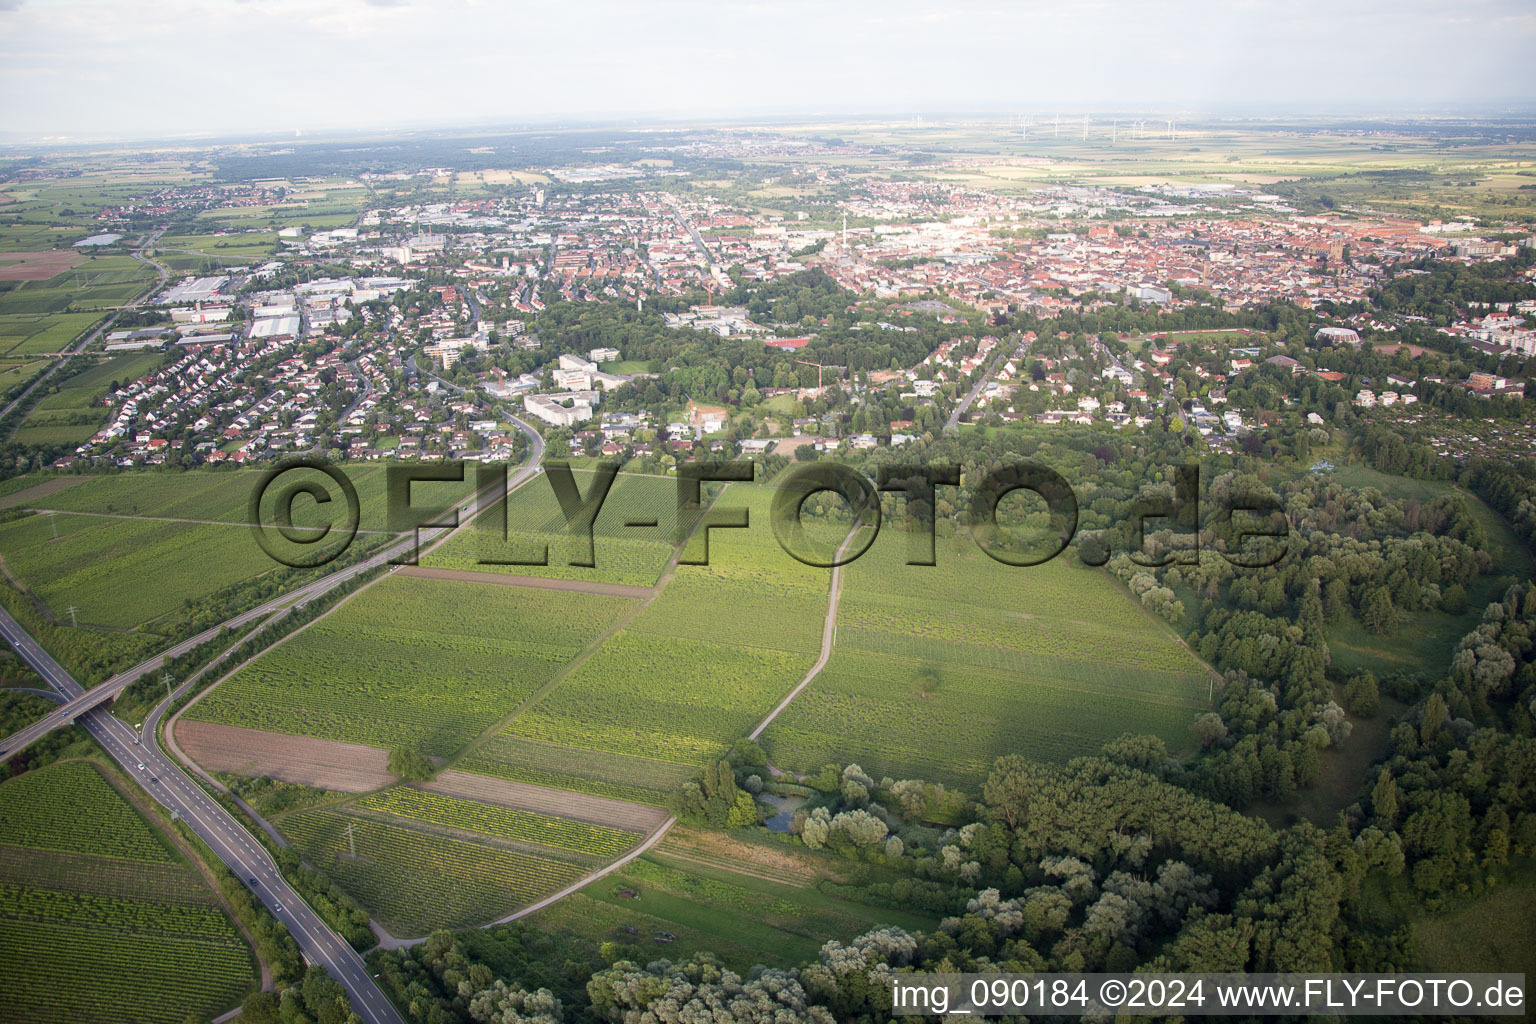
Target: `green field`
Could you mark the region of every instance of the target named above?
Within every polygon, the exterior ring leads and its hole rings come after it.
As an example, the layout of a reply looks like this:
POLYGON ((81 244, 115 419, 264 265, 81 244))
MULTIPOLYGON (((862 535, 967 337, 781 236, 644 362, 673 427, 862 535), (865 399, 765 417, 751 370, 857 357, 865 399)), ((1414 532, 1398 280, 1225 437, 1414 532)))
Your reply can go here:
POLYGON ((26 444, 78 444, 87 440, 106 424, 110 412, 102 403, 113 382, 126 383, 155 370, 165 359, 160 353, 140 353, 109 357, 94 361, 79 356, 48 383, 47 391, 31 410, 15 434, 15 441, 26 444))
POLYGON ((35 375, 46 367, 50 361, 46 359, 34 359, 30 360, 10 360, 0 361, 0 394, 4 394, 32 379, 35 375))
POLYGON ((386 747, 414 744, 431 754, 450 755, 510 712, 602 632, 632 604, 632 599, 393 575, 385 579, 226 681, 190 710, 190 718, 386 747))
POLYGON ((70 606, 76 609, 72 621, 119 630, 154 629, 157 620, 201 598, 272 570, 278 566, 255 542, 249 531, 235 526, 209 525, 59 513, 31 515, 0 526, 0 552, 8 569, 46 604, 56 622, 71 623, 70 606))
POLYGON ((752 528, 717 531, 711 541, 709 566, 682 566, 654 602, 547 695, 519 715, 506 732, 520 738, 694 766, 723 753, 732 741, 747 732, 801 679, 819 651, 829 570, 807 567, 784 554, 775 541, 766 516, 771 490, 736 483, 726 490, 716 507, 747 507, 752 528))
POLYGON ((715 952, 732 968, 743 971, 754 965, 785 966, 814 959, 821 946, 830 939, 848 941, 875 926, 893 925, 913 930, 932 931, 938 920, 927 916, 840 899, 820 891, 815 880, 826 873, 820 859, 802 850, 771 845, 767 863, 753 863, 751 840, 727 848, 720 856, 700 851, 695 843, 709 844, 712 837, 679 827, 680 842, 670 836, 656 849, 531 918, 543 927, 564 927, 598 941, 641 947, 647 960, 664 956, 675 961, 703 951, 715 952))
POLYGON ((269 231, 241 231, 223 234, 192 234, 164 235, 156 243, 153 254, 155 258, 177 272, 202 272, 215 270, 224 266, 243 266, 262 262, 271 257, 276 247, 276 233, 269 231))
POLYGON ((619 829, 448 796, 409 787, 395 787, 358 800, 354 805, 357 809, 384 813, 431 823, 445 827, 481 833, 518 843, 555 848, 600 858, 609 858, 624 852, 640 838, 637 834, 619 829))
MULTIPOLYGON (((483 924, 572 882, 589 866, 552 848, 543 856, 474 829, 456 828, 452 833, 425 820, 396 815, 378 818, 348 808, 304 811, 283 818, 282 827, 308 859, 334 877, 396 936, 419 936, 437 928, 483 924)), ((453 816, 468 824, 473 817, 464 812, 453 816)))
POLYGON ((1387 474, 1358 463, 1339 466, 1331 475, 1335 481, 1350 488, 1375 488, 1390 497, 1429 502, 1455 491, 1463 496, 1489 537, 1495 566, 1491 573, 1478 578, 1467 589, 1467 611, 1457 616, 1438 610, 1401 614, 1398 630, 1386 635, 1373 634, 1354 618, 1349 616, 1329 627, 1328 642, 1333 665, 1341 671, 1402 671, 1434 675, 1444 670, 1462 639, 1477 626, 1488 603, 1502 596, 1504 578, 1530 579, 1533 562, 1506 522, 1474 495, 1456 489, 1449 482, 1421 480, 1387 474))
POLYGON ((808 772, 826 763, 855 761, 875 776, 914 777, 975 787, 1002 753, 1020 753, 1051 762, 1089 753, 1125 732, 1155 733, 1177 752, 1192 747, 1189 724, 1206 705, 1208 675, 1168 629, 1132 602, 1106 575, 1059 559, 1034 567, 1008 567, 982 554, 969 539, 938 545, 938 566, 904 566, 905 540, 889 531, 845 571, 833 657, 819 676, 763 734, 764 743, 778 766, 808 772))
POLYGON ((144 292, 158 277, 154 268, 127 255, 101 255, 90 257, 84 264, 45 280, 1 282, 5 287, 0 292, 0 315, 21 314, 51 314, 69 311, 93 311, 126 304, 144 292))
POLYGON ((179 858, 91 764, 66 760, 0 784, 0 1008, 5 1020, 67 1024, 132 1020, 180 1024, 189 1017, 211 1018, 235 1006, 256 982, 255 964, 248 947, 199 875, 179 858))
MULTIPOLYGON (((267 471, 263 470, 146 471, 89 477, 64 489, 15 502, 23 507, 124 516, 201 520, 243 524, 249 522, 249 500, 267 471)), ((361 529, 383 529, 387 524, 385 465, 347 466, 343 471, 358 493, 361 529)), ((446 504, 470 491, 472 483, 414 483, 411 497, 416 504, 446 504)), ((329 509, 316 510, 314 502, 302 497, 293 504, 295 525, 320 524, 334 520, 329 509)), ((323 483, 326 477, 312 471, 307 476, 323 483)), ((328 483, 328 492, 339 499, 336 486, 328 483)), ((285 486, 291 478, 285 474, 282 479, 285 486)))
MULTIPOLYGON (((501 521, 498 513, 483 517, 476 529, 463 532, 421 560, 423 565, 473 571, 498 571, 514 574, 641 586, 654 585, 672 555, 676 516, 676 482, 662 477, 622 474, 615 480, 594 525, 593 569, 568 564, 577 552, 551 485, 542 475, 510 494, 506 510, 507 539, 494 529, 477 528, 501 521), (481 564, 481 558, 538 558, 547 547, 548 566, 481 564), (625 527, 625 521, 654 519, 658 525, 653 528, 625 527)), ((581 494, 587 495, 595 474, 584 470, 572 470, 581 494)))
POLYGON ((503 734, 488 739, 455 765, 462 770, 535 785, 578 792, 664 807, 669 796, 678 791, 693 773, 693 767, 651 758, 537 742, 503 734))
POLYGON ((99 315, 90 313, 72 314, 11 314, 0 316, 0 355, 16 356, 63 351, 84 332, 102 319, 99 315))

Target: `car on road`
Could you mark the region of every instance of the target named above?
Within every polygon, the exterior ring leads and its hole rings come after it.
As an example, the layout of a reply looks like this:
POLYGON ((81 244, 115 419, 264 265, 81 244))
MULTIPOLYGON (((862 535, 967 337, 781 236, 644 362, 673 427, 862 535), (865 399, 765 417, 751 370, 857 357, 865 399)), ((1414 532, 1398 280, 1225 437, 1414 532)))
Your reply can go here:
POLYGON ((249 885, 256 886, 258 883, 257 879, 253 876, 247 879, 249 885))
POLYGON ((274 904, 274 913, 283 913, 283 907, 280 903, 274 904))
POLYGON ((135 736, 132 742, 136 745, 140 745, 141 741, 139 737, 135 736))
POLYGON ((146 770, 145 766, 142 762, 137 764, 137 770, 142 771, 146 770))
POLYGON ((149 780, 151 784, 158 784, 159 781, 157 777, 151 776, 149 780))

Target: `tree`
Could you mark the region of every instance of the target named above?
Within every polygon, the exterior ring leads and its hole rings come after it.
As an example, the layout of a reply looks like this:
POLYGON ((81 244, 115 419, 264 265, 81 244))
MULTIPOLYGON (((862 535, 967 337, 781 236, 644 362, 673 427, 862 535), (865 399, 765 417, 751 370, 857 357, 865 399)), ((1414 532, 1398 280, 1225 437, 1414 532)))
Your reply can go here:
POLYGON ((388 770, 408 781, 423 781, 431 778, 436 769, 430 759, 418 749, 411 747, 399 747, 390 752, 387 763, 388 770))
POLYGON ((1386 768, 1382 768, 1372 791, 1371 804, 1375 814, 1389 829, 1395 826, 1398 813, 1399 801, 1398 787, 1394 778, 1386 768))
POLYGON ((1343 695, 1344 707, 1352 714, 1362 718, 1372 718, 1379 708, 1379 686, 1373 674, 1367 671, 1353 675, 1346 684, 1343 695))
POLYGON ((1191 728, 1200 739, 1203 746, 1208 748, 1226 737, 1228 732, 1227 728, 1220 715, 1214 712, 1205 712, 1196 718, 1191 728))
POLYGON ((1391 632, 1397 628, 1397 613, 1388 589, 1384 586, 1373 588, 1368 595, 1362 609, 1362 620, 1368 629, 1379 635, 1391 632))

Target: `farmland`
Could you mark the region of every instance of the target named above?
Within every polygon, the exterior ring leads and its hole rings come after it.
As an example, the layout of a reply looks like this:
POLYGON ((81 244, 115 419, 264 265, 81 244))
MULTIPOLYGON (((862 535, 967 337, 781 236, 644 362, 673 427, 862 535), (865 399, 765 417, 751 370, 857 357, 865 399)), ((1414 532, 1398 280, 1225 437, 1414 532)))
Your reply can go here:
POLYGON ((248 531, 234 527, 61 514, 39 514, 0 525, 0 543, 8 568, 48 605, 56 621, 71 622, 67 609, 74 605, 76 622, 126 631, 141 627, 153 631, 157 620, 192 601, 274 569, 277 565, 254 541, 248 531))
POLYGON ((255 982, 254 964, 246 944, 197 874, 171 853, 163 841, 91 764, 67 760, 0 784, 0 1001, 5 1019, 45 1022, 140 1021, 179 1024, 188 1017, 211 1017, 235 1005, 255 982))
POLYGON ((251 231, 233 233, 164 235, 157 241, 154 253, 156 259, 177 271, 208 272, 227 265, 240 266, 260 262, 270 257, 277 245, 275 232, 251 231))
POLYGON ((478 747, 458 764, 462 770, 509 780, 663 807, 669 796, 680 788, 693 771, 689 766, 616 752, 581 749, 523 739, 504 734, 493 737, 478 747))
POLYGON ((780 651, 658 637, 628 630, 615 636, 541 701, 521 714, 507 731, 520 738, 641 756, 693 767, 724 752, 731 740, 747 732, 800 677, 813 659, 780 651))
POLYGON ((12 314, 0 316, 0 354, 11 357, 24 355, 59 352, 65 349, 84 332, 102 318, 91 313, 75 314, 12 314))
POLYGON ((569 883, 581 874, 585 866, 560 858, 555 850, 548 857, 530 853, 487 835, 481 839, 467 838, 465 830, 447 831, 418 820, 391 815, 387 820, 348 810, 319 809, 288 815, 280 825, 310 860, 331 875, 398 936, 420 935, 439 927, 467 926, 490 921, 569 883))
POLYGON ((636 834, 618 829, 474 801, 458 799, 410 787, 396 787, 358 800, 354 807, 423 821, 446 827, 482 833, 515 842, 551 847, 602 858, 617 856, 639 839, 636 834))
POLYGON ((693 766, 720 755, 734 738, 746 733, 804 675, 819 648, 829 570, 807 568, 780 551, 766 520, 770 490, 737 484, 727 488, 716 507, 746 506, 755 527, 738 531, 717 531, 711 541, 709 566, 679 566, 673 579, 650 605, 549 694, 519 715, 507 731, 513 737, 693 766), (736 611, 727 618, 718 613, 727 607, 736 611))
POLYGON ((1152 732, 1178 751, 1190 747, 1189 724, 1205 705, 1207 679, 1203 669, 1168 630, 1148 617, 1102 574, 1058 560, 1029 568, 1010 568, 988 558, 968 542, 940 544, 937 567, 905 566, 902 539, 884 537, 845 571, 835 650, 823 672, 765 732, 763 739, 777 765, 803 772, 830 761, 855 761, 875 775, 913 776, 970 786, 979 782, 997 755, 1021 752, 1043 760, 1066 761, 1126 732, 1152 732))
MULTIPOLYGON (((67 489, 34 499, 24 506, 52 510, 156 518, 176 518, 246 524, 250 497, 264 474, 260 471, 195 470, 183 472, 153 471, 83 478, 67 489)), ((385 495, 385 466, 347 466, 346 475, 358 492, 362 529, 382 529, 386 524, 385 495)), ((418 484, 412 487, 416 502, 446 501, 463 492, 467 484, 418 484)), ((295 501, 295 525, 305 525, 304 512, 313 505, 295 501)))
POLYGON ((839 867, 803 850, 731 839, 679 826, 662 844, 617 872, 592 883, 572 897, 538 913, 533 920, 544 925, 565 927, 596 940, 640 947, 637 959, 664 956, 676 960, 704 950, 716 952, 731 967, 742 971, 755 964, 784 965, 814 958, 821 945, 831 938, 846 941, 874 926, 891 924, 912 929, 932 929, 937 919, 828 896, 816 887, 823 880, 835 877, 839 867))
MULTIPOLYGON (((552 488, 544 477, 514 491, 505 504, 506 540, 495 529, 478 529, 461 533, 422 560, 422 565, 451 569, 506 572, 518 575, 576 579, 649 587, 657 581, 672 554, 676 519, 676 483, 670 479, 622 473, 614 482, 594 525, 594 568, 585 568, 568 564, 576 551, 552 488), (548 566, 480 564, 483 558, 536 558, 548 546, 548 566), (626 521, 655 520, 656 527, 625 527, 626 521)), ((572 471, 582 495, 588 494, 595 474, 584 470, 572 471)), ((480 525, 501 523, 500 513, 485 515, 480 525)))
POLYGON ((31 410, 15 433, 15 441, 27 444, 76 444, 89 438, 106 422, 108 411, 100 403, 111 382, 132 380, 155 368, 163 358, 158 354, 145 353, 134 355, 113 356, 97 361, 81 357, 70 363, 68 369, 50 382, 47 391, 31 410))
POLYGON ((385 747, 416 745, 428 754, 449 755, 510 712, 631 606, 631 599, 396 576, 385 579, 225 681, 189 711, 188 718, 385 747))
POLYGON ((84 264, 45 280, 4 281, 0 283, 9 286, 0 291, 0 314, 45 314, 94 311, 129 303, 157 278, 154 268, 127 255, 101 255, 90 257, 84 264))

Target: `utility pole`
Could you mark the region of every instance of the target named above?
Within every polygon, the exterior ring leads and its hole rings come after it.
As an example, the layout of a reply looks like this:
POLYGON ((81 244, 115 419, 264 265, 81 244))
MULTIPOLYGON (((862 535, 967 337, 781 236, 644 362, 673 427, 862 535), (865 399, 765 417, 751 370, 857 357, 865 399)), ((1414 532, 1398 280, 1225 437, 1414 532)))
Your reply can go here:
POLYGON ((52 527, 53 537, 54 540, 59 539, 57 528, 57 515, 53 513, 50 513, 48 518, 52 527))
POLYGON ((347 825, 347 830, 349 846, 349 853, 352 858, 356 859, 354 829, 354 822, 349 821, 347 825))
POLYGON ((67 608, 67 612, 70 614, 72 622, 72 626, 78 627, 76 615, 77 610, 76 606, 72 605, 67 608))
POLYGON ((167 700, 169 701, 171 694, 171 687, 170 683, 171 679, 169 672, 162 672, 162 680, 166 688, 167 700))

